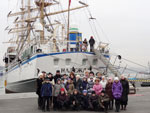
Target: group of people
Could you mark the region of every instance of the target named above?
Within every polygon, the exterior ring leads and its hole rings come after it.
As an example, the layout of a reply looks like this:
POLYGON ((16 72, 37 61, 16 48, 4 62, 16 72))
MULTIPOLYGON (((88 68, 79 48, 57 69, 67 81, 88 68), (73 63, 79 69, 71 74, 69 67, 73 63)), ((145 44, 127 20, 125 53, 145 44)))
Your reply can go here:
POLYGON ((113 110, 114 101, 115 99, 115 104, 116 112, 120 112, 120 107, 121 105, 121 110, 126 110, 126 107, 128 103, 129 85, 129 84, 125 77, 122 75, 120 79, 118 77, 110 78, 112 77, 107 78, 104 76, 99 72, 95 74, 92 72, 87 71, 86 70, 84 78, 79 75, 77 75, 73 72, 71 72, 68 76, 67 74, 61 75, 60 71, 58 69, 55 76, 52 75, 52 73, 48 73, 44 72, 40 73, 38 78, 37 81, 37 89, 36 93, 38 94, 38 107, 43 111, 50 111, 50 106, 55 110, 84 110, 101 111, 108 112, 108 110, 113 110))
POLYGON ((88 42, 86 38, 85 37, 84 41, 80 42, 82 41, 78 41, 76 44, 76 45, 77 46, 72 48, 71 46, 70 51, 80 51, 87 52, 88 46, 89 44, 90 46, 90 52, 94 52, 95 39, 94 39, 92 35, 89 40, 88 42))

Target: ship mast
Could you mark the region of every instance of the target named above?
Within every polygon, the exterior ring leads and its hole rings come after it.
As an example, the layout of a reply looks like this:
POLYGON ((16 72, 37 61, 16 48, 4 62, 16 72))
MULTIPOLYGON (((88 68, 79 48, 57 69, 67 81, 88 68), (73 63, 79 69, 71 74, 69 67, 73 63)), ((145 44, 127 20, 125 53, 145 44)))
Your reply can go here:
MULTIPOLYGON (((28 30, 28 39, 27 40, 29 45, 30 41, 30 33, 31 25, 30 27, 31 21, 29 21, 27 22, 28 26, 27 24, 28 30)), ((31 10, 31 5, 30 0, 28 0, 28 7, 27 5, 28 9, 28 18, 29 20, 31 15, 30 8, 31 10)))
POLYGON ((69 33, 70 21, 70 10, 71 0, 69 0, 68 5, 68 20, 67 33, 67 42, 68 40, 67 45, 67 51, 69 51, 69 33))
POLYGON ((44 42, 44 1, 46 0, 41 0, 40 11, 40 23, 42 24, 43 28, 43 29, 40 33, 40 41, 42 45, 44 42))

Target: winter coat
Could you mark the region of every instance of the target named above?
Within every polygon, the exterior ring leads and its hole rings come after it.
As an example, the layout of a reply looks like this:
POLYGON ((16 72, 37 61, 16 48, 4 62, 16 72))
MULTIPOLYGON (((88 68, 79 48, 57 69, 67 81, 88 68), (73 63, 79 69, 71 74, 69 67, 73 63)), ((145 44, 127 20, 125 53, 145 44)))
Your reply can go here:
POLYGON ((72 83, 68 84, 68 82, 65 87, 68 93, 69 94, 73 94, 74 88, 74 84, 72 83))
POLYGON ((88 94, 91 95, 91 94, 93 90, 94 82, 93 81, 89 81, 87 85, 88 94))
POLYGON ((125 102, 128 101, 129 88, 129 84, 127 80, 120 80, 120 81, 122 85, 123 90, 122 93, 121 101, 125 102))
POLYGON ((103 88, 104 89, 105 89, 107 82, 108 81, 104 81, 100 80, 102 81, 100 82, 103 88))
POLYGON ((87 88, 88 82, 87 81, 83 81, 82 84, 82 90, 86 90, 87 88))
POLYGON ((95 41, 92 37, 89 41, 90 46, 93 46, 95 43, 95 41))
POLYGON ((68 101, 68 97, 65 92, 63 95, 60 93, 59 94, 57 97, 57 101, 63 103, 67 102, 68 101))
POLYGON ((58 96, 60 92, 60 89, 63 88, 61 84, 55 84, 54 87, 54 94, 52 95, 57 96, 58 96))
POLYGON ((103 90, 102 85, 100 84, 95 84, 93 87, 94 92, 95 90, 96 95, 100 95, 102 90, 103 90))
POLYGON ((107 83, 106 86, 105 91, 108 96, 109 96, 110 100, 112 100, 113 99, 112 88, 113 83, 107 83))
POLYGON ((57 73, 54 77, 54 81, 56 85, 57 82, 57 78, 58 80, 60 77, 60 80, 62 76, 61 75, 57 75, 57 73))
POLYGON ((76 104, 79 105, 80 105, 81 100, 81 96, 78 92, 78 94, 74 95, 76 94, 72 94, 70 97, 70 101, 72 105, 74 100, 76 104))
POLYGON ((121 98, 123 89, 121 84, 120 81, 118 83, 114 82, 112 88, 113 95, 115 99, 120 99, 121 98))
POLYGON ((86 95, 81 95, 81 107, 82 105, 83 109, 87 109, 89 106, 89 96, 88 95, 84 96, 86 95))
POLYGON ((90 108, 94 108, 93 103, 94 103, 98 105, 99 104, 98 100, 98 96, 97 95, 95 96, 90 96, 89 99, 89 104, 90 108))
POLYGON ((41 91, 41 96, 43 97, 47 96, 45 97, 48 97, 52 96, 52 84, 49 82, 45 82, 42 84, 41 91))
POLYGON ((82 80, 80 79, 77 81, 76 79, 75 85, 75 89, 76 89, 81 93, 83 88, 82 85, 82 80))
POLYGON ((43 79, 39 79, 38 77, 37 82, 37 87, 36 94, 40 96, 41 96, 41 90, 43 79))
POLYGON ((106 102, 110 101, 109 100, 109 96, 106 94, 103 95, 105 96, 100 95, 98 101, 99 99, 99 105, 102 107, 104 107, 103 103, 106 102))

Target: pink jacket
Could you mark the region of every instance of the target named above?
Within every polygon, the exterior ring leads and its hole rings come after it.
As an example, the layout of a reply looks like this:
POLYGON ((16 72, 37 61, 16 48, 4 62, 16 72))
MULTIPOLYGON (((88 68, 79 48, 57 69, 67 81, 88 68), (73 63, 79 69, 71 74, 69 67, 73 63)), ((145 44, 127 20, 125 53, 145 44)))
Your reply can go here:
POLYGON ((93 87, 94 92, 95 90, 96 95, 100 95, 102 90, 103 89, 101 84, 95 84, 93 87))

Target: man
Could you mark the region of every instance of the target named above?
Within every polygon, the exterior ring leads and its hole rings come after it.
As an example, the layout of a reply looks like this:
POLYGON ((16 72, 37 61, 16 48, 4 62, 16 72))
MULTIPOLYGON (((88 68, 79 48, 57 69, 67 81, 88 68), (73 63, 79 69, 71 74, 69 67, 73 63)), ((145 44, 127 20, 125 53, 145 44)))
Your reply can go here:
POLYGON ((90 52, 93 52, 95 41, 93 37, 92 35, 89 41, 90 47, 90 52))
POLYGON ((58 70, 57 69, 56 74, 54 77, 54 81, 56 85, 57 81, 58 77, 60 80, 62 76, 61 77, 60 70, 58 70))
POLYGON ((45 109, 45 105, 47 109, 47 111, 50 111, 50 107, 49 109, 50 105, 50 101, 49 103, 50 99, 51 95, 52 97, 52 84, 50 82, 48 77, 46 77, 42 85, 41 90, 41 95, 43 99, 42 111, 45 112, 46 110, 45 109), (47 107, 46 105, 47 102, 47 107))

